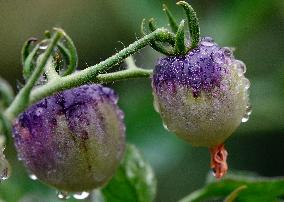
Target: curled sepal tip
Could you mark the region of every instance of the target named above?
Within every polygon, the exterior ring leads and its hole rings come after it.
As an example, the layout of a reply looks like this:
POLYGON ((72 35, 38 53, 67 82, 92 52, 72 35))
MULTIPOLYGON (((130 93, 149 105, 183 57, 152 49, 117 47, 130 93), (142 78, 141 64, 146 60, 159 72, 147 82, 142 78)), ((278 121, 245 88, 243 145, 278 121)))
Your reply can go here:
POLYGON ((28 80, 32 73, 35 67, 35 65, 33 61, 35 57, 40 46, 38 43, 27 56, 23 62, 23 76, 26 82, 28 80))
POLYGON ((169 9, 168 8, 164 3, 163 5, 163 9, 165 12, 168 18, 169 22, 169 24, 173 32, 176 33, 178 31, 178 27, 179 27, 177 22, 176 21, 176 20, 169 9))
POLYGON ((24 44, 21 51, 22 60, 22 64, 24 64, 25 61, 30 53, 31 49, 31 45, 38 40, 36 39, 38 38, 32 37, 28 39, 24 44))
POLYGON ((65 43, 61 42, 58 43, 58 47, 67 64, 67 68, 63 75, 64 76, 68 75, 74 72, 77 66, 78 62, 78 57, 76 48, 73 41, 72 40, 66 33, 65 31, 59 28, 55 28, 55 30, 60 31, 65 39, 64 42, 65 43))
MULTIPOLYGON (((157 36, 155 40, 151 40, 150 43, 151 47, 157 51, 163 54, 168 55, 174 55, 174 53, 173 49, 169 46, 164 46, 162 43, 166 41, 168 41, 169 44, 174 45, 175 41, 175 37, 174 34, 167 32, 166 32, 162 34, 164 35, 158 36, 157 36)), ((157 30, 156 23, 154 19, 155 18, 152 18, 148 20, 148 27, 151 32, 153 32, 157 30)), ((146 20, 147 19, 143 19, 141 25, 141 32, 144 37, 147 33, 146 26, 145 28, 146 20)))
POLYGON ((186 13, 187 18, 188 20, 188 24, 190 33, 191 43, 191 49, 195 48, 198 45, 200 37, 200 31, 198 19, 195 11, 194 10, 187 2, 183 1, 179 1, 178 3, 177 1, 177 5, 179 5, 183 7, 186 13))
POLYGON ((187 49, 185 43, 185 39, 184 26, 185 20, 183 20, 181 21, 176 34, 175 48, 175 52, 177 55, 184 54, 185 54, 187 50, 185 49, 187 49))

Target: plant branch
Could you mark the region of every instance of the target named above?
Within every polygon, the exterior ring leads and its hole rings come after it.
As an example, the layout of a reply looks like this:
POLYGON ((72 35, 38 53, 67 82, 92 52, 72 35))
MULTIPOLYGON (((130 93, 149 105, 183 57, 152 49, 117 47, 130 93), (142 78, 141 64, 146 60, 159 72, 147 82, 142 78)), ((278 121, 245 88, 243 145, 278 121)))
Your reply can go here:
POLYGON ((139 68, 131 68, 129 69, 128 69, 116 72, 104 74, 100 74, 96 77, 97 83, 107 83, 115 81, 123 80, 132 78, 145 77, 150 77, 153 71, 154 70, 147 70, 139 68))
POLYGON ((13 120, 13 118, 25 109, 29 104, 29 99, 31 91, 34 86, 38 80, 44 70, 44 68, 46 64, 48 59, 52 53, 53 50, 60 38, 62 34, 61 32, 55 32, 55 33, 48 47, 43 55, 43 56, 33 73, 25 85, 20 91, 17 95, 14 100, 5 112, 5 116, 10 120, 13 120))
POLYGON ((122 62, 126 58, 131 55, 135 53, 149 44, 153 41, 167 42, 170 34, 168 30, 161 28, 145 36, 131 44, 114 55, 103 61, 95 65, 56 80, 53 80, 42 86, 36 88, 32 90, 30 96, 28 96, 35 82, 33 78, 42 72, 43 67, 46 63, 48 58, 55 44, 55 43, 50 44, 44 55, 48 55, 48 57, 44 57, 41 62, 37 69, 33 74, 27 85, 20 92, 17 97, 11 105, 5 112, 5 114, 8 118, 8 119, 12 120, 27 107, 32 104, 42 99, 55 93, 63 90, 68 89, 88 83, 95 82, 99 83, 108 82, 125 79, 127 78, 144 77, 149 76, 151 72, 150 70, 134 69, 124 70, 120 72, 110 73, 106 74, 102 74, 102 72, 106 72, 112 67, 122 62), (24 105, 20 99, 20 98, 23 95, 29 98, 24 105))

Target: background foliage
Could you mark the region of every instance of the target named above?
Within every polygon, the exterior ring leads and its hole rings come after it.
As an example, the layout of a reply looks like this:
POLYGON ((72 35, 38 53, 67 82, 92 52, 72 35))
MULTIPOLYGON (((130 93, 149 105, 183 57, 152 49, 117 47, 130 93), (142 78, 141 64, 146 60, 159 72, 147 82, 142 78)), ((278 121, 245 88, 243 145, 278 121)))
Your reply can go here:
MULTIPOLYGON (((282 155, 284 150, 283 132, 284 128, 284 94, 283 87, 284 83, 283 62, 284 42, 283 38, 284 30, 284 1, 274 0, 193 0, 189 2, 195 9, 199 16, 202 36, 211 35, 220 45, 236 47, 235 56, 247 64, 247 76, 251 82, 251 102, 254 109, 249 121, 241 126, 227 142, 227 148, 229 152, 229 165, 232 170, 249 170, 263 176, 284 176, 284 164, 282 155)), ((181 9, 174 5, 175 1, 147 0, 122 0, 118 1, 104 0, 95 0, 77 1, 73 0, 51 1, 0 1, 0 74, 16 88, 16 80, 21 81, 20 49, 26 39, 32 36, 40 37, 44 30, 56 26, 63 27, 74 41, 78 51, 81 68, 97 63, 111 55, 140 36, 140 24, 143 18, 155 17, 161 26, 166 25, 166 19, 161 9, 162 3, 166 3, 181 18, 183 13, 181 9)), ((159 116, 153 109, 150 81, 145 78, 133 81, 125 81, 109 85, 116 89, 120 96, 120 106, 126 113, 127 135, 128 141, 135 144, 143 152, 146 159, 150 162, 156 173, 158 182, 158 194, 155 201, 175 201, 200 188, 204 185, 209 166, 209 156, 206 148, 193 148, 164 129, 159 116)), ((53 190, 38 182, 29 179, 22 165, 17 161, 11 140, 9 140, 7 155, 13 165, 13 175, 8 181, 0 185, 0 198, 10 201, 29 201, 30 197, 44 197, 53 202, 56 198, 53 190)), ((139 65, 145 68, 152 68, 159 55, 148 47, 135 57, 139 65)))

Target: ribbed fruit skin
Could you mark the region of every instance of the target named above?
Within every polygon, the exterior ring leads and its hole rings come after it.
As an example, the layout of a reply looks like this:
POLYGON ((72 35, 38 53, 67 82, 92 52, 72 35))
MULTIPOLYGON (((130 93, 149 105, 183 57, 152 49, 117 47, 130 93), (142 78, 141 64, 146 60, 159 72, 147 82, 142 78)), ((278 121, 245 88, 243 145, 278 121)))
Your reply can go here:
POLYGON ((118 98, 112 89, 95 84, 93 85, 84 85, 79 87, 64 91, 44 99, 33 105, 20 115, 14 124, 13 130, 16 147, 19 159, 23 161, 29 172, 34 174, 41 181, 62 191, 78 192, 91 190, 105 184, 114 174, 119 163, 122 158, 125 146, 125 128, 123 120, 124 115, 117 105, 118 98))
POLYGON ((249 83, 248 79, 244 77, 245 67, 244 63, 234 58, 232 51, 228 48, 221 48, 209 37, 203 37, 197 48, 190 51, 185 55, 181 56, 171 56, 160 58, 155 67, 152 79, 152 84, 155 108, 160 114, 165 126, 171 131, 195 146, 201 146, 212 147, 222 143, 228 138, 239 125, 249 106, 248 91, 249 83))

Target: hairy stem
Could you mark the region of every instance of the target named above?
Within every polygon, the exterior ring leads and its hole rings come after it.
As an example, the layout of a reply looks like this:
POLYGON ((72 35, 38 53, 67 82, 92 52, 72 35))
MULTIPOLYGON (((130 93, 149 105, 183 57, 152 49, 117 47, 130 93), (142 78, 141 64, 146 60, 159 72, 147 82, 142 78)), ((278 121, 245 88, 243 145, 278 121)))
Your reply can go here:
POLYGON ((107 83, 115 81, 123 80, 132 78, 143 77, 149 77, 152 73, 154 71, 150 70, 147 70, 139 68, 132 68, 128 69, 116 72, 104 74, 100 74, 96 76, 97 83, 107 83))
MULTIPOLYGON (((112 67, 122 62, 126 58, 131 55, 135 53, 149 44, 153 41, 167 41, 169 37, 169 32, 165 29, 157 29, 157 30, 147 35, 131 44, 114 55, 103 61, 93 66, 91 66, 83 70, 61 78, 54 80, 42 86, 36 88, 32 90, 30 96, 26 96, 31 92, 29 90, 31 89, 35 82, 31 83, 32 85, 25 86, 24 88, 28 88, 28 90, 21 90, 17 97, 7 110, 5 112, 6 117, 11 120, 12 120, 27 107, 32 104, 42 99, 55 93, 63 90, 68 89, 88 83, 99 83, 110 82, 124 79, 128 78, 143 77, 147 77, 151 74, 151 70, 143 70, 139 68, 135 69, 129 69, 114 73, 102 74, 107 71, 112 67), (23 105, 23 99, 20 99, 21 94, 26 94, 24 95, 29 98, 23 105)), ((48 58, 44 57, 41 62, 45 65, 48 58)), ((50 45, 46 52, 50 50, 51 45, 50 45)), ((42 73, 42 69, 40 72, 38 70, 37 74, 42 73)), ((32 75, 32 78, 35 73, 32 75)))

